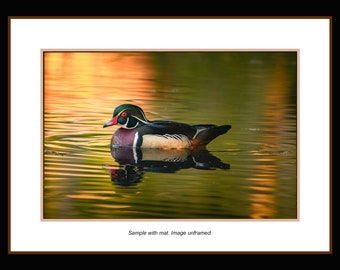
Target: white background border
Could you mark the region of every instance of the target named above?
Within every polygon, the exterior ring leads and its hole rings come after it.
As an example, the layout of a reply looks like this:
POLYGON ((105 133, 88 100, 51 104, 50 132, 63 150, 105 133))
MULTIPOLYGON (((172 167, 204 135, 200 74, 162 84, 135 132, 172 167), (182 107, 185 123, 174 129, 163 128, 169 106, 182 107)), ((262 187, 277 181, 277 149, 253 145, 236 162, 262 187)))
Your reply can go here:
POLYGON ((263 252, 327 252, 330 248, 330 211, 329 207, 330 197, 330 125, 330 19, 136 19, 23 19, 11 18, 10 33, 10 86, 11 149, 10 188, 10 252, 73 251, 107 251, 112 252, 147 251, 151 252, 164 251, 263 252), (41 49, 158 49, 197 49, 222 50, 287 49, 300 51, 299 122, 299 191, 300 217, 298 221, 238 221, 198 222, 178 221, 174 222, 96 221, 41 221, 40 213, 41 205, 41 73, 41 49), (132 236, 127 234, 131 230, 176 230, 180 231, 197 230, 213 231, 211 236, 189 237, 132 236))

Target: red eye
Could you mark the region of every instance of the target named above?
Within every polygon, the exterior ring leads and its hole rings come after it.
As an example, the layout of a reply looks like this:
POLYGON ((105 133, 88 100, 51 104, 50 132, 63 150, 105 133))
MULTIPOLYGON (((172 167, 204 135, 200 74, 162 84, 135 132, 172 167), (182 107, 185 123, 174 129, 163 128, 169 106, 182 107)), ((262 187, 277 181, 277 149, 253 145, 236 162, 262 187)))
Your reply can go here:
POLYGON ((125 113, 124 111, 121 115, 122 117, 126 117, 127 115, 126 111, 125 113))

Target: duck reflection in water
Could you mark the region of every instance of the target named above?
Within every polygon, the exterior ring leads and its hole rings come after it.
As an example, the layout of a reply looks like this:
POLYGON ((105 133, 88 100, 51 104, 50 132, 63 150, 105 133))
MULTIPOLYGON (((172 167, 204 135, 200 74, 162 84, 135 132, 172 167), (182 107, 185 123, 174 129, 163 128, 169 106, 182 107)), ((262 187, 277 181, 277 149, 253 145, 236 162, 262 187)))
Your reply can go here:
POLYGON ((114 184, 125 186, 135 185, 142 180, 143 176, 147 172, 174 173, 182 169, 194 168, 204 170, 212 170, 216 169, 229 170, 231 165, 224 163, 205 148, 191 149, 166 149, 144 148, 112 147, 111 152, 112 156, 119 165, 117 166, 106 166, 111 176, 111 179, 114 184))

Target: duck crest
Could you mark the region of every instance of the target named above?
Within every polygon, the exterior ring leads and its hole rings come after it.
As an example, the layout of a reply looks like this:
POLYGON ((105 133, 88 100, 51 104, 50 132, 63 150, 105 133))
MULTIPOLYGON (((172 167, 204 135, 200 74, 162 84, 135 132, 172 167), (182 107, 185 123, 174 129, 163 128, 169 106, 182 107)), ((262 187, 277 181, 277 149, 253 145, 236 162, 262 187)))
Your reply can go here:
POLYGON ((119 106, 114 110, 112 119, 103 126, 104 128, 113 125, 120 124, 122 128, 129 129, 133 129, 139 126, 144 125, 150 123, 150 122, 146 117, 142 109, 139 107, 135 105, 131 104, 123 104, 119 106))
POLYGON ((138 106, 131 104, 122 104, 115 109, 113 113, 113 117, 114 117, 121 114, 125 112, 129 115, 130 115, 136 119, 137 119, 142 122, 147 123, 150 121, 146 118, 144 111, 138 106))

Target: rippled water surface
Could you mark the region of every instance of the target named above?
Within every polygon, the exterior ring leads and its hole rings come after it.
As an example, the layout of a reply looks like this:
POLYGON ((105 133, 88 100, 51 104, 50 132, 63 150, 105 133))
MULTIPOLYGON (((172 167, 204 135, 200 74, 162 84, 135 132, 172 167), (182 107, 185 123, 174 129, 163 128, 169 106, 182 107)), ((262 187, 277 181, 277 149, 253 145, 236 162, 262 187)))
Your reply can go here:
POLYGON ((297 52, 64 52, 45 51, 43 55, 44 72, 43 81, 44 114, 43 133, 43 218, 48 219, 275 219, 297 219, 297 52), (114 108, 123 103, 132 103, 142 107, 149 119, 173 120, 190 124, 231 124, 229 132, 212 141, 203 151, 168 150, 110 149, 110 139, 117 126, 103 128, 103 124, 111 119, 114 108))

